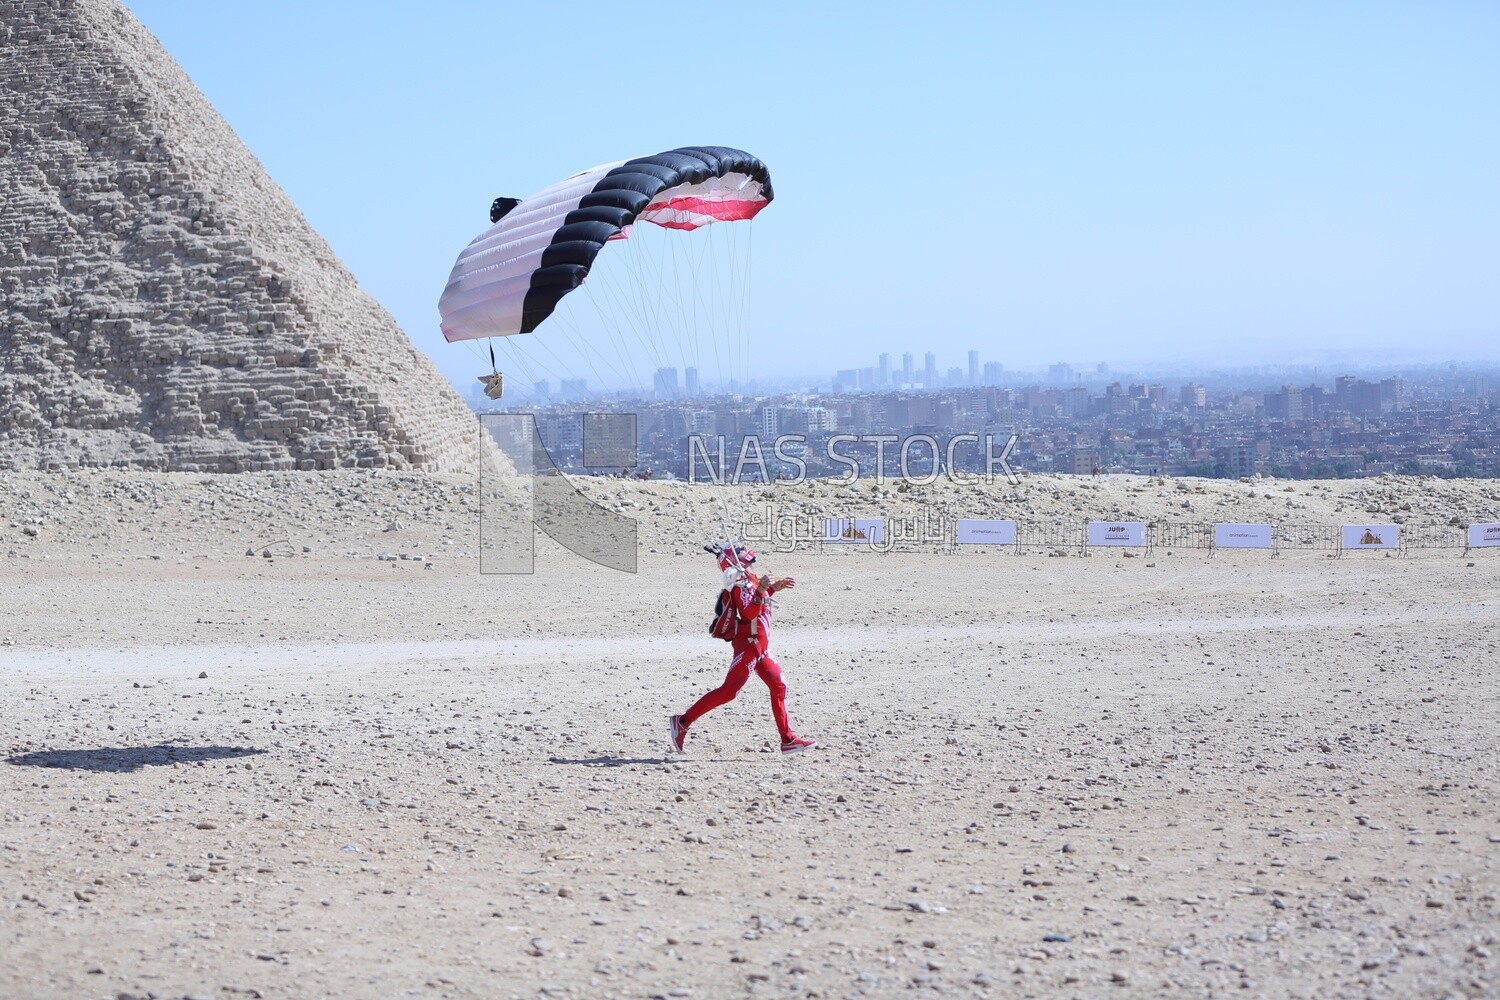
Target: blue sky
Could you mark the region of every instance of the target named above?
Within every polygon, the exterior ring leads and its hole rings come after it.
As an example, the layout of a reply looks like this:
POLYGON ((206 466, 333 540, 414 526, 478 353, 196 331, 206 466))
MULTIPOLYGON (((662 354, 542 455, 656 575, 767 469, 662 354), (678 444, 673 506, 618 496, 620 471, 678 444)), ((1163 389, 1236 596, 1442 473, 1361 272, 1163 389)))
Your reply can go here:
MULTIPOLYGON (((710 328, 748 321, 750 375, 821 374, 874 362, 877 352, 935 351, 940 369, 961 364, 969 347, 1011 369, 1106 360, 1114 366, 1497 359, 1500 349, 1500 5, 1492 3, 1148 4, 665 4, 389 2, 127 0, 371 292, 447 375, 467 388, 483 364, 471 349, 442 341, 435 304, 457 252, 484 227, 493 196, 521 196, 596 163, 697 143, 741 146, 771 165, 777 199, 754 223, 750 269, 737 235, 712 259, 721 274, 751 275, 748 310, 727 310, 710 328)), ((519 348, 536 375, 645 379, 654 361, 691 361, 691 350, 646 352, 626 334, 604 334, 581 315, 571 335, 519 348), (605 336, 615 336, 612 366, 600 365, 605 336)), ((703 297, 679 271, 662 279, 669 294, 703 297)))

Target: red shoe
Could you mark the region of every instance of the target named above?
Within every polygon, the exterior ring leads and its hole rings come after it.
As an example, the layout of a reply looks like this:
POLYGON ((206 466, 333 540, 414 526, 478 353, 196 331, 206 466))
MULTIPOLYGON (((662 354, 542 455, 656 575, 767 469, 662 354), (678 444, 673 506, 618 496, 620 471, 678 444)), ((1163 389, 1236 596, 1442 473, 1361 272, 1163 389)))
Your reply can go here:
POLYGON ((787 740, 783 741, 781 745, 781 754, 790 754, 799 753, 814 748, 818 745, 815 740, 794 736, 787 740))
POLYGON ((688 727, 683 723, 681 715, 672 715, 670 719, 670 737, 673 748, 679 753, 685 753, 685 741, 688 727))

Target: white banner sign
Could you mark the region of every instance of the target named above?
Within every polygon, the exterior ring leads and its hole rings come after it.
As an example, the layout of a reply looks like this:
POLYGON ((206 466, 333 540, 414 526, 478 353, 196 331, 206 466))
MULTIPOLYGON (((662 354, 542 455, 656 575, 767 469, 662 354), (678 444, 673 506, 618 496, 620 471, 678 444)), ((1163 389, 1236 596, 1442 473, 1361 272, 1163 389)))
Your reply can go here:
POLYGON ((1491 523, 1470 524, 1468 531, 1468 544, 1470 548, 1481 547, 1500 547, 1500 522, 1489 522, 1491 523))
POLYGON ((885 539, 885 523, 883 519, 839 518, 825 519, 825 532, 823 540, 826 543, 862 543, 874 545, 883 544, 885 539))
POLYGON ((960 519, 957 523, 956 541, 960 544, 985 544, 1014 545, 1017 538, 1017 521, 1011 520, 960 519))
POLYGON ((1217 523, 1214 528, 1214 545, 1218 548, 1271 548, 1273 529, 1271 524, 1230 523, 1217 523))
POLYGON ((1092 546, 1110 546, 1137 547, 1145 545, 1146 524, 1138 522, 1109 522, 1089 521, 1087 528, 1088 544, 1092 546))
POLYGON ((1342 525, 1342 544, 1344 549, 1397 549, 1399 544, 1399 526, 1394 524, 1378 524, 1374 525, 1342 525))

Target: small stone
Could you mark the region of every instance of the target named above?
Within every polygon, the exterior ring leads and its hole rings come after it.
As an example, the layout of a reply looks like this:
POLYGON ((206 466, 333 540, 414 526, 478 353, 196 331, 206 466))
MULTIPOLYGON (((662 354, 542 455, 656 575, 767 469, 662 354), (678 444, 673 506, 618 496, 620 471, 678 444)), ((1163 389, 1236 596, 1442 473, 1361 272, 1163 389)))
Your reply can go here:
POLYGON ((208 675, 206 671, 200 671, 200 674, 198 676, 199 679, 207 679, 208 675))

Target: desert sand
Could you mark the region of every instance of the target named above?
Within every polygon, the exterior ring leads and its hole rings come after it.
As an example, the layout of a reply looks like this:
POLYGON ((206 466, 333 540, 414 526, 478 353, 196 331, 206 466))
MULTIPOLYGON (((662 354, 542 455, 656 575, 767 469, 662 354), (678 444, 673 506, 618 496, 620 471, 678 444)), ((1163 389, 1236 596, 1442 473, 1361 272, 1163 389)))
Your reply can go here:
MULTIPOLYGON (((772 647, 786 669, 793 726, 822 744, 809 754, 781 758, 760 682, 694 727, 685 756, 668 753, 665 720, 721 679, 729 647, 705 635, 717 572, 698 546, 715 538, 716 494, 708 487, 592 479, 580 488, 641 523, 639 573, 610 572, 543 541, 534 576, 479 575, 476 483, 465 477, 356 473, 203 475, 94 472, 0 476, 0 997, 354 997, 1119 996, 1476 997, 1500 993, 1496 751, 1500 749, 1500 552, 1416 551, 1407 556, 1155 550, 1147 555, 835 550, 765 553, 761 565, 800 583, 782 598, 772 647)), ((779 486, 733 497, 812 514, 875 516, 926 510, 1074 523, 1086 517, 1337 522, 1500 520, 1500 483, 1403 479, 1310 483, 1027 477, 1020 487, 779 486)))

